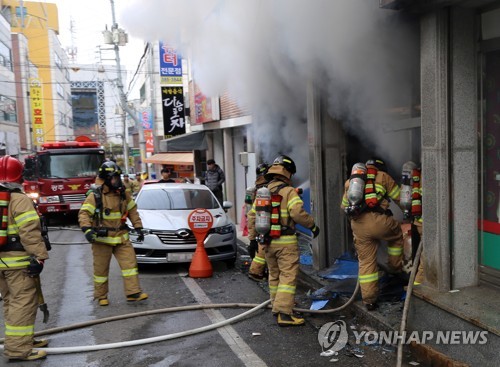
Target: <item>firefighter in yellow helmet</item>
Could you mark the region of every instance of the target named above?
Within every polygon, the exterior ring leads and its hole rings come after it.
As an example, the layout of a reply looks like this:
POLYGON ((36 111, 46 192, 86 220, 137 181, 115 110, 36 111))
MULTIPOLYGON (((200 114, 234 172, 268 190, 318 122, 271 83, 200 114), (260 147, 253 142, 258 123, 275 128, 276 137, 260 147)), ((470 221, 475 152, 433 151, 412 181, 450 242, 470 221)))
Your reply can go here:
MULTIPOLYGON (((305 323, 303 318, 293 314, 293 310, 297 279, 299 268, 299 249, 294 225, 299 224, 311 230, 314 237, 319 236, 319 229, 315 224, 314 218, 304 210, 302 200, 296 191, 291 185, 291 176, 296 173, 296 165, 290 157, 283 155, 276 157, 265 178, 269 181, 267 187, 272 195, 272 205, 271 228, 268 236, 264 237, 265 257, 269 272, 269 282, 270 296, 272 303, 272 312, 277 318, 278 326, 299 326, 305 323)), ((255 207, 255 202, 248 216, 256 216, 255 207)))
MULTIPOLYGON (((382 239, 388 242, 389 267, 395 272, 400 272, 402 268, 403 237, 400 225, 392 216, 392 212, 388 209, 390 198, 399 204, 400 189, 392 177, 387 173, 384 161, 378 158, 373 158, 366 162, 365 186, 362 195, 362 202, 357 210, 346 211, 349 216, 359 263, 359 280, 361 288, 363 302, 368 310, 373 310, 377 308, 378 286, 378 274, 377 253, 378 245, 382 239)), ((348 199, 348 193, 351 181, 347 179, 341 206, 342 210, 352 209, 348 199)))
POLYGON ((94 269, 94 298, 98 300, 100 306, 108 306, 108 280, 109 268, 112 255, 116 258, 121 269, 127 302, 141 301, 147 299, 148 295, 142 292, 139 282, 137 262, 135 252, 129 238, 128 228, 125 220, 129 218, 138 235, 138 241, 144 241, 142 223, 130 191, 125 190, 120 178, 121 170, 113 161, 103 162, 99 170, 98 178, 95 182, 99 185, 88 195, 79 212, 78 216, 80 226, 86 238, 92 245, 94 269))
MULTIPOLYGON (((249 254, 252 259, 252 262, 248 274, 249 278, 256 281, 263 281, 266 267, 265 253, 265 249, 263 245, 258 243, 256 238, 258 234, 255 229, 255 216, 253 215, 248 217, 248 236, 250 243, 248 248, 249 254)), ((254 187, 247 191, 252 192, 251 197, 245 200, 249 200, 249 204, 252 205, 255 199, 255 192, 261 187, 265 186, 268 182, 265 176, 269 169, 269 165, 265 163, 262 163, 257 166, 256 171, 257 176, 254 187)))
POLYGON ((38 303, 38 297, 36 285, 36 279, 43 269, 44 262, 48 257, 47 249, 42 236, 40 219, 32 200, 22 192, 22 178, 23 164, 11 156, 2 156, 0 160, 0 201, 2 213, 1 217, 7 219, 7 226, 1 225, 0 240, 4 244, 0 246, 0 289, 3 299, 5 330, 4 355, 8 360, 21 360, 28 361, 46 358, 47 353, 42 350, 34 350, 48 345, 48 340, 34 340, 34 327, 38 303))

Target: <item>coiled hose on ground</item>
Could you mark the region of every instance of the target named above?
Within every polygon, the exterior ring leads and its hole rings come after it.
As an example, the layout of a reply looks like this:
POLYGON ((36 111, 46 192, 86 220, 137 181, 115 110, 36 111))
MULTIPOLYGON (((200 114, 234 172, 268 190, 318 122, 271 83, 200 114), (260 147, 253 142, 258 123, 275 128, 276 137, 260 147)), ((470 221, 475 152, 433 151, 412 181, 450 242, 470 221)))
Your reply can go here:
MULTIPOLYGON (((202 327, 181 332, 154 337, 130 341, 87 346, 66 347, 54 348, 43 348, 48 354, 56 354, 75 353, 118 348, 145 344, 162 341, 169 340, 204 332, 228 325, 240 320, 249 315, 269 305, 270 300, 267 300, 261 304, 239 303, 217 304, 204 304, 166 308, 115 316, 94 320, 92 320, 67 326, 53 328, 37 332, 33 335, 38 336, 54 334, 60 332, 64 332, 103 323, 131 318, 172 312, 198 310, 218 308, 252 308, 241 314, 226 320, 213 324, 202 327)), ((337 312, 344 309, 353 302, 359 290, 359 280, 350 299, 343 305, 337 308, 326 310, 314 310, 294 308, 294 311, 315 314, 321 314, 337 312)), ((4 342, 3 337, 0 342, 4 342)))

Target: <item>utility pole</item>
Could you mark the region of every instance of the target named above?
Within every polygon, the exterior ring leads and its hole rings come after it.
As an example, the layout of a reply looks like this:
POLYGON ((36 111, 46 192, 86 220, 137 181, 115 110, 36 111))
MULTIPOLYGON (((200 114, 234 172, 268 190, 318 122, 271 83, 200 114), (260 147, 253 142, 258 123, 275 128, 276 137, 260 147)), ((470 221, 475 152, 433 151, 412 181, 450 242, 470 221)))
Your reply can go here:
POLYGON ((119 90, 120 102, 123 112, 124 135, 123 140, 123 145, 125 165, 125 170, 128 174, 129 169, 128 168, 128 143, 127 141, 128 135, 125 112, 129 114, 134 121, 139 135, 139 141, 141 156, 141 171, 146 172, 146 165, 144 161, 146 157, 146 146, 142 124, 137 115, 128 105, 126 96, 124 91, 119 50, 119 46, 125 46, 128 41, 128 36, 123 29, 119 29, 116 21, 114 0, 110 0, 112 13, 112 23, 111 31, 107 30, 103 31, 104 39, 104 44, 113 44, 115 53, 118 77, 117 80, 117 86, 119 90))

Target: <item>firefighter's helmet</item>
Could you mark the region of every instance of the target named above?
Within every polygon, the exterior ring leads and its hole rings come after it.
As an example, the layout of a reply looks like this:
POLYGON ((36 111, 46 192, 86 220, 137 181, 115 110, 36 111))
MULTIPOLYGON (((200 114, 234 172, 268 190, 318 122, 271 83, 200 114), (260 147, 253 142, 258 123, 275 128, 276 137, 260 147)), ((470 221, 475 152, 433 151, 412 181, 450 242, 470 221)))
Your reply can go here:
POLYGON ((269 166, 267 163, 262 163, 258 165, 256 169, 256 176, 257 178, 263 176, 261 175, 265 175, 268 172, 269 166))
POLYGON ((289 157, 285 155, 280 155, 274 159, 273 163, 269 169, 267 174, 270 175, 274 174, 278 174, 286 177, 291 180, 292 175, 296 173, 296 166, 293 160, 289 157))
POLYGON ((19 160, 8 155, 0 157, 0 182, 22 183, 23 168, 23 164, 19 160))
POLYGON ((99 178, 103 179, 105 184, 109 187, 113 189, 123 189, 123 184, 120 176, 122 172, 119 166, 115 162, 111 161, 105 161, 99 169, 99 178), (116 177, 117 179, 113 181, 111 178, 116 177))
POLYGON ((120 168, 115 162, 111 161, 107 161, 103 163, 99 169, 99 173, 98 174, 99 178, 104 179, 109 179, 113 176, 116 175, 120 176, 121 172, 120 168))
POLYGON ((387 172, 387 168, 385 163, 382 159, 375 157, 374 157, 370 159, 366 162, 367 167, 369 165, 375 166, 378 170, 385 172, 387 172))

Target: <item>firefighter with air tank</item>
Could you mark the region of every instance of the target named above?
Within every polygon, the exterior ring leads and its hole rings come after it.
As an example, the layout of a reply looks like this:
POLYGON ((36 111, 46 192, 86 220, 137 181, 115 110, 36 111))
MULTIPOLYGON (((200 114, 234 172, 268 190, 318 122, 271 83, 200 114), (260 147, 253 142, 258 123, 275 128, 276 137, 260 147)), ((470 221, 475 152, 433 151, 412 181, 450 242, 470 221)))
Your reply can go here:
POLYGON ((108 298, 109 284, 108 280, 111 257, 115 256, 121 269, 127 302, 135 302, 147 299, 148 295, 142 292, 139 281, 137 261, 134 249, 129 239, 128 227, 125 221, 129 218, 138 236, 138 241, 144 241, 142 223, 137 210, 137 206, 130 191, 126 190, 120 178, 121 170, 114 161, 107 161, 102 164, 99 170, 95 188, 89 193, 78 214, 79 224, 87 239, 92 245, 94 268, 94 298, 98 300, 99 306, 109 306, 108 298))
POLYGON ((43 269, 45 260, 48 259, 48 248, 42 235, 41 221, 32 201, 22 190, 22 180, 23 166, 20 161, 10 156, 2 156, 0 160, 0 233, 0 291, 3 297, 3 305, 5 329, 4 356, 10 361, 31 361, 46 358, 47 352, 32 348, 42 348, 48 346, 48 339, 34 339, 35 320, 41 292, 39 276, 43 269))
MULTIPOLYGON (((247 212, 248 220, 248 237, 250 241, 248 248, 248 251, 252 261, 248 274, 249 278, 256 281, 263 281, 266 268, 266 264, 264 246, 257 241, 258 234, 255 229, 255 216, 248 216, 247 212)), ((257 166, 256 171, 257 177, 254 186, 247 189, 245 202, 250 205, 250 211, 255 200, 256 191, 265 186, 268 182, 265 176, 269 169, 269 165, 265 163, 262 163, 257 166)))
POLYGON ((398 203, 400 198, 400 188, 388 173, 384 161, 378 158, 369 159, 366 164, 357 163, 353 166, 350 178, 346 181, 341 206, 349 218, 354 238, 354 244, 358 255, 359 265, 359 279, 363 302, 368 310, 373 310, 377 308, 378 286, 378 277, 377 251, 380 241, 384 240, 388 242, 389 269, 396 274, 402 271, 403 237, 400 223, 393 218, 392 213, 389 209, 389 204, 391 199, 398 203))
POLYGON ((269 183, 257 191, 256 198, 249 214, 249 223, 252 219, 255 224, 255 230, 258 234, 257 239, 265 248, 265 257, 269 272, 269 287, 273 313, 277 318, 278 326, 299 326, 305 323, 303 318, 293 313, 294 302, 299 265, 299 249, 294 225, 299 224, 311 230, 315 238, 319 235, 319 229, 315 224, 314 218, 304 210, 302 200, 296 191, 291 185, 291 178, 296 172, 296 165, 290 157, 283 155, 278 155, 265 176, 269 183))
MULTIPOLYGON (((420 242, 422 240, 423 228, 422 201, 421 169, 412 161, 408 161, 403 165, 402 170, 401 196, 400 205, 403 211, 404 220, 411 223, 412 227, 412 233, 415 228, 420 242)), ((424 279, 424 265, 423 256, 421 256, 417 273, 413 285, 420 285, 424 279)))

